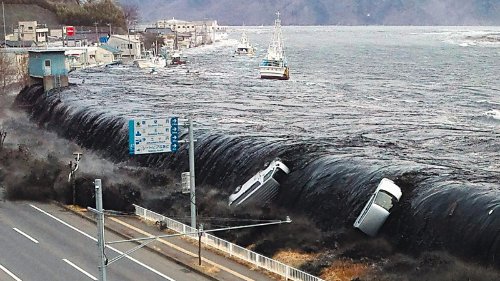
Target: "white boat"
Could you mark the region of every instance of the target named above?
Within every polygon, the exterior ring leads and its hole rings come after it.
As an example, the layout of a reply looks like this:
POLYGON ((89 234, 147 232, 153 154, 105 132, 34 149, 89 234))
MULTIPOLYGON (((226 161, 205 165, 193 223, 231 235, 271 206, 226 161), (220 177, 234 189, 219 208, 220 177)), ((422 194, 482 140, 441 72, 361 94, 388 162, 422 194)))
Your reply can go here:
POLYGON ((151 52, 147 51, 145 58, 135 59, 133 62, 134 66, 138 67, 139 68, 156 68, 165 67, 167 63, 166 59, 162 56, 155 55, 151 52))
POLYGON ((255 48, 251 45, 245 32, 243 32, 236 50, 235 53, 235 54, 240 55, 254 55, 255 53, 255 48))
POLYGON ((265 169, 259 172, 242 185, 238 186, 235 190, 234 193, 229 196, 229 206, 245 205, 250 203, 262 205, 265 205, 271 201, 277 194, 279 190, 280 182, 285 175, 289 174, 290 170, 285 164, 278 159, 276 159, 270 163, 270 165, 265 169))
POLYGON ((289 69, 285 54, 282 36, 280 15, 278 11, 277 15, 277 19, 275 21, 273 35, 272 40, 270 44, 265 58, 261 62, 259 67, 260 75, 262 79, 270 79, 289 80, 289 69))

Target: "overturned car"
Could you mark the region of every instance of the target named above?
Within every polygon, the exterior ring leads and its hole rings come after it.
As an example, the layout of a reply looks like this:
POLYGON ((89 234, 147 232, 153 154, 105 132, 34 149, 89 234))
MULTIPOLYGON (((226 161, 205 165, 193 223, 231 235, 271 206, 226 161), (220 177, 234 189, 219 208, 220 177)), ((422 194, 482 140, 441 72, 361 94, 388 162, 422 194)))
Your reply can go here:
POLYGON ((394 205, 398 203, 402 195, 401 189, 391 180, 383 178, 373 193, 360 214, 354 223, 354 227, 359 229, 366 234, 370 236, 375 236, 388 217, 394 205))
POLYGON ((232 206, 245 205, 250 203, 260 205, 265 205, 271 201, 278 193, 280 182, 290 171, 286 165, 278 159, 276 159, 270 163, 270 165, 265 169, 259 172, 242 185, 238 186, 235 190, 234 193, 229 196, 229 205, 232 206))

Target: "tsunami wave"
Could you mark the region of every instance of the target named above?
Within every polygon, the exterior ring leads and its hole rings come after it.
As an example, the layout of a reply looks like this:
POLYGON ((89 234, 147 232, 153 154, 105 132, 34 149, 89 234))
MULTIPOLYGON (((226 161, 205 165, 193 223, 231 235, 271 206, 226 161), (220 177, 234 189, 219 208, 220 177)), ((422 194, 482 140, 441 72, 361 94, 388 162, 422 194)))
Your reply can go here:
MULTIPOLYGON (((350 227, 380 180, 385 177, 392 179, 403 191, 402 199, 382 229, 381 234, 399 248, 414 252, 429 250, 446 250, 464 257, 477 259, 486 264, 500 266, 500 262, 497 256, 500 251, 500 192, 492 183, 497 181, 491 176, 490 183, 484 181, 472 182, 471 178, 452 168, 390 159, 369 160, 353 156, 339 154, 319 143, 284 139, 273 140, 251 137, 233 136, 206 132, 196 137, 195 153, 197 186, 209 185, 219 189, 223 195, 229 195, 242 180, 248 178, 275 158, 279 158, 290 167, 291 173, 282 184, 275 204, 286 209, 306 214, 324 231, 350 227)), ((16 98, 16 105, 26 111, 39 126, 56 132, 61 136, 75 142, 81 146, 95 151, 116 162, 128 161, 144 167, 159 167, 182 173, 188 169, 186 146, 175 154, 151 154, 131 157, 128 153, 128 128, 127 119, 96 111, 88 107, 62 101, 57 91, 45 93, 41 85, 35 85, 23 90, 16 98)), ((225 196, 220 201, 228 201, 225 196)))

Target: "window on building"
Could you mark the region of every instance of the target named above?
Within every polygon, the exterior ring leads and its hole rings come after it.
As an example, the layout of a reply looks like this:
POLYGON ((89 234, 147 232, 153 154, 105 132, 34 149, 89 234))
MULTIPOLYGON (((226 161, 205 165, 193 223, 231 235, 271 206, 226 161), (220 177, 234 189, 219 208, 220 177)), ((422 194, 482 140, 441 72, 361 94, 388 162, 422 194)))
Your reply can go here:
POLYGON ((133 45, 132 44, 128 44, 128 49, 133 49, 133 45))

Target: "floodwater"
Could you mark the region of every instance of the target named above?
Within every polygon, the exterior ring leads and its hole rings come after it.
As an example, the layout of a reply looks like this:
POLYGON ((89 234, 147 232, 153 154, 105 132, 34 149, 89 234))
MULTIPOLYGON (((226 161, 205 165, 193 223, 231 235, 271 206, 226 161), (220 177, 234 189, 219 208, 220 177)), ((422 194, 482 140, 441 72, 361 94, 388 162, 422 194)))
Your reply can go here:
MULTIPOLYGON (((233 29, 228 41, 187 51, 189 62, 188 66, 159 69, 155 72, 123 66, 88 69, 71 73, 70 79, 75 85, 57 94, 39 95, 39 89, 34 88, 21 94, 20 98, 35 105, 31 113, 39 122, 86 147, 97 150, 118 161, 129 160, 127 120, 133 118, 173 116, 191 117, 195 120, 197 184, 216 186, 226 195, 274 158, 280 157, 292 170, 282 186, 276 204, 306 214, 324 230, 351 225, 382 177, 392 178, 403 190, 402 200, 380 232, 396 245, 409 249, 443 249, 499 266, 500 235, 500 27, 283 27, 283 33, 291 76, 289 81, 259 80, 257 67, 271 37, 271 27, 248 28, 244 29, 258 49, 256 57, 234 57, 233 53, 242 29, 233 29)), ((187 168, 186 148, 177 153, 136 157, 142 164, 182 171, 187 168)))

